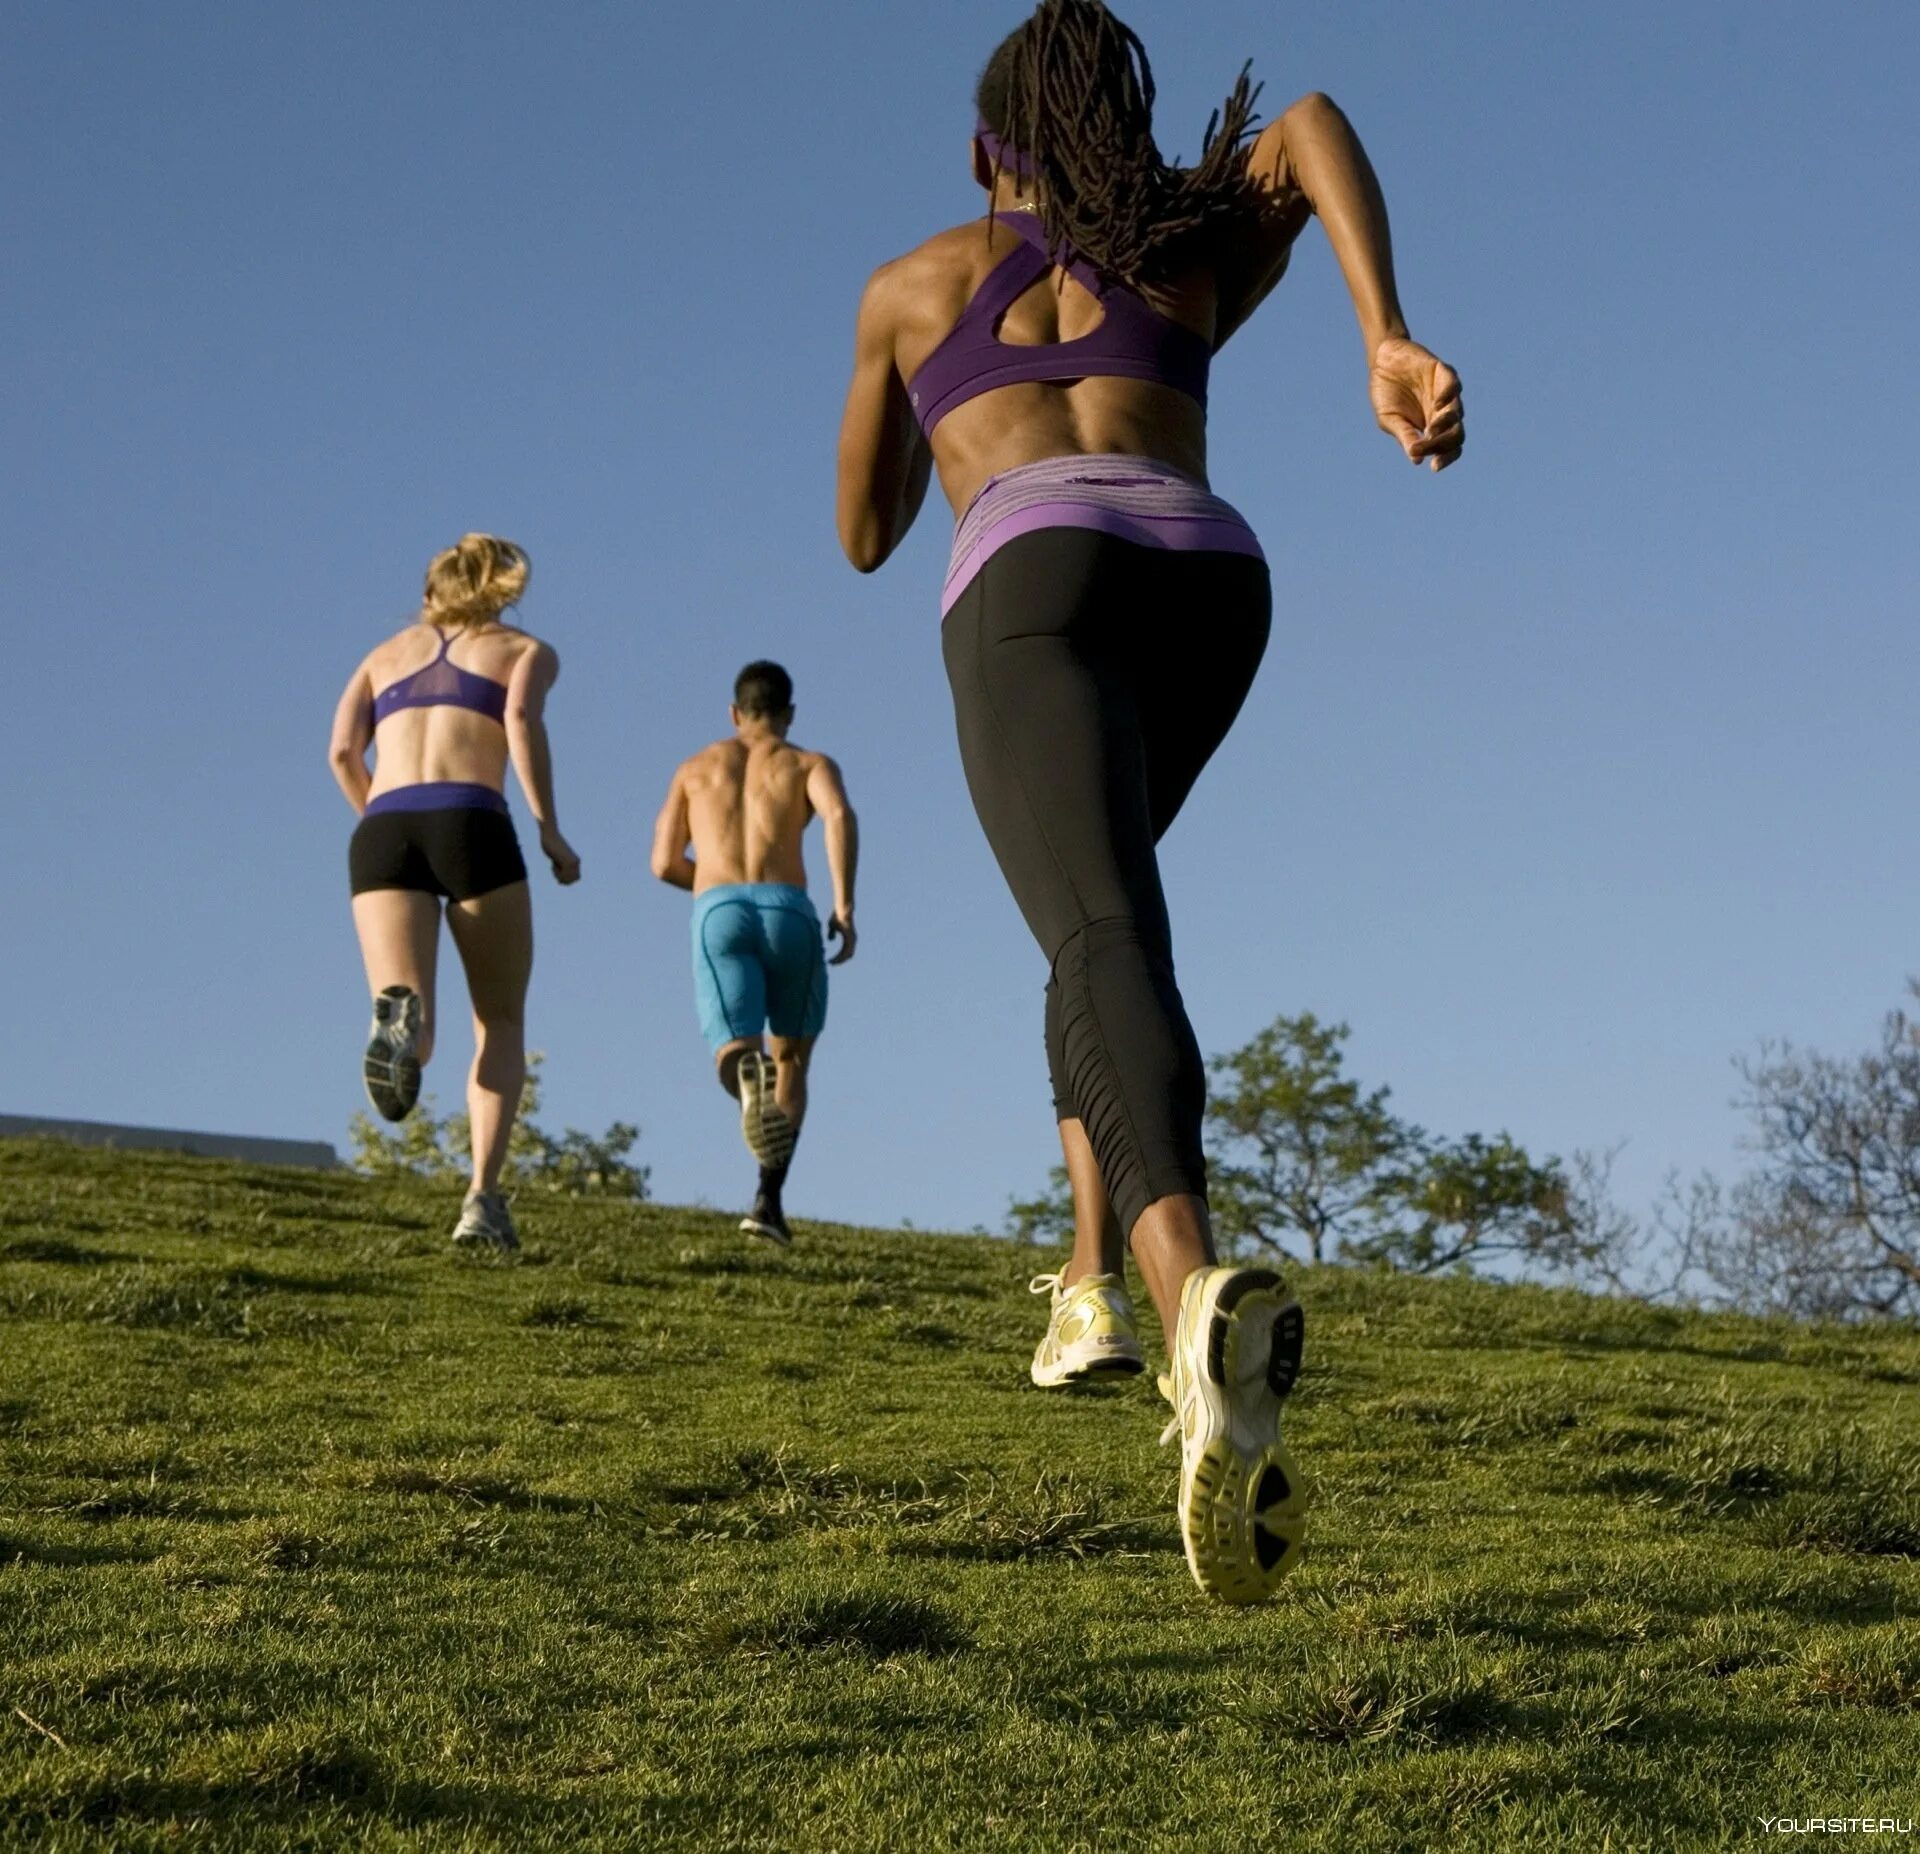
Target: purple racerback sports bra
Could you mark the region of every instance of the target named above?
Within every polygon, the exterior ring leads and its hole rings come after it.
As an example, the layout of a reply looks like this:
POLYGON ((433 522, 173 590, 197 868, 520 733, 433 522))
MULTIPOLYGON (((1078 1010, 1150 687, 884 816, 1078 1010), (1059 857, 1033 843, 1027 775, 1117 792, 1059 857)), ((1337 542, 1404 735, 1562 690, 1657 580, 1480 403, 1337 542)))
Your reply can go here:
POLYGON ((391 683, 376 695, 372 704, 375 725, 402 709, 445 705, 467 709, 503 725, 508 688, 495 680, 463 669, 449 660, 451 633, 440 632, 441 644, 438 656, 424 667, 391 683))
POLYGON ((908 386, 911 407, 927 435, 956 405, 1007 384, 1057 382, 1093 376, 1130 378, 1168 385, 1205 406, 1212 347, 1201 336, 1157 312, 1133 290, 1103 280, 1091 266, 1068 250, 1061 254, 1070 277, 1100 300, 1105 314, 1098 327, 1077 339, 1038 345, 1012 345, 999 339, 1000 323, 1014 302, 1055 267, 1040 223, 1030 212, 1001 212, 993 218, 1016 233, 1016 248, 989 273, 948 335, 917 371, 908 386))

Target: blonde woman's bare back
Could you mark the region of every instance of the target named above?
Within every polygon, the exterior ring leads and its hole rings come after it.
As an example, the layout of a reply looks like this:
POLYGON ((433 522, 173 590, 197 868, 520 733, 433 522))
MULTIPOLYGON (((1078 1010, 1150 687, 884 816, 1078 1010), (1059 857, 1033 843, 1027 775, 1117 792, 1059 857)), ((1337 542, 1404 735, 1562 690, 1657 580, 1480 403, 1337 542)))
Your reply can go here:
MULTIPOLYGON (((508 736, 503 724, 486 713, 451 702, 402 706, 379 719, 372 736, 377 757, 369 799, 402 787, 439 782, 482 784, 503 791, 508 763, 508 736)), ((498 686, 503 717, 514 701, 516 674, 524 685, 529 674, 557 660, 542 641, 518 627, 497 623, 483 628, 443 629, 419 621, 392 635, 369 653, 360 670, 367 707, 378 714, 382 697, 443 665, 498 686)))

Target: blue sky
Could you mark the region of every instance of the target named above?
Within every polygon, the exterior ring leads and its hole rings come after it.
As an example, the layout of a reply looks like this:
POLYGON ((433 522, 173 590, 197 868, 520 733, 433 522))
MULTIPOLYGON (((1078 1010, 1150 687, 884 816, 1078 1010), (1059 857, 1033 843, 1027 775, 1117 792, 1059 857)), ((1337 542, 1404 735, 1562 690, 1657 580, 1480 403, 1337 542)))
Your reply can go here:
MULTIPOLYGON (((691 1016, 684 899, 646 877, 647 830, 672 765, 722 728, 732 671, 769 652, 795 672, 801 738, 842 758, 866 833, 859 959, 840 975, 791 1201, 797 1214, 991 1228, 1053 1157, 1039 1030, 1042 970, 969 812, 953 745, 935 617, 948 521, 935 507, 883 574, 856 578, 833 542, 831 461, 855 300, 872 265, 978 209, 964 170, 971 78, 1018 8, 870 0, 658 6, 103 6, 16 4, 0 81, 0 414, 13 796, 0 814, 0 1109, 340 1140, 355 1106, 365 998, 343 890, 348 817, 322 762, 330 705, 359 653, 408 614, 427 556, 471 526, 520 540, 536 567, 523 615, 565 658, 553 711, 563 819, 587 864, 580 889, 540 888, 533 1021, 555 1124, 638 1120, 661 1197, 732 1203, 746 1166, 691 1016)), ((1284 1010, 1350 1020, 1354 1069, 1436 1131, 1508 1130, 1538 1152, 1627 1142, 1619 1182, 1642 1202, 1667 1168, 1738 1165, 1731 1057, 1765 1034, 1857 1048, 1919 964, 1911 832, 1916 479, 1911 358, 1920 15, 1907 3, 1559 7, 1133 2, 1160 79, 1163 147, 1192 154, 1209 109, 1250 54, 1271 108, 1320 87, 1348 108, 1384 177, 1411 325, 1465 376, 1470 446, 1442 479, 1414 473, 1371 427, 1352 317, 1319 233, 1216 371, 1213 480, 1259 528, 1276 570, 1276 631, 1256 693, 1165 852, 1184 987, 1204 1048, 1228 1048, 1284 1010)), ((456 1099, 467 1045, 456 1028, 429 1084, 456 1099)))

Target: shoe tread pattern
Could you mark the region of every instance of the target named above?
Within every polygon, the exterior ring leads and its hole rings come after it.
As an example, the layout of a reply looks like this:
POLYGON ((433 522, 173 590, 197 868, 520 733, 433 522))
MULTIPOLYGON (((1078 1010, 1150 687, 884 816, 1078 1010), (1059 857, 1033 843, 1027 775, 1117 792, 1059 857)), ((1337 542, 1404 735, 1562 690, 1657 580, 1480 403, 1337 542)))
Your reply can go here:
POLYGON ((407 986, 386 987, 375 1001, 375 1026, 363 1060, 363 1082, 371 1104, 384 1119, 395 1123, 405 1118, 417 1102, 421 1083, 421 1066, 413 1054, 421 1018, 420 997, 407 986))
MULTIPOLYGON (((1229 1432, 1209 1440, 1193 1464, 1182 1521, 1190 1566, 1202 1590, 1233 1605, 1263 1601, 1296 1564, 1305 1525, 1305 1492, 1301 1477, 1277 1434, 1249 1456, 1237 1448, 1229 1432)), ((1283 1400, 1298 1379, 1304 1338, 1304 1315, 1274 1270, 1248 1267, 1223 1285, 1210 1312, 1204 1352, 1206 1374, 1229 1402, 1243 1383, 1242 1348, 1266 1343, 1267 1353, 1260 1375, 1274 1400, 1283 1400)))

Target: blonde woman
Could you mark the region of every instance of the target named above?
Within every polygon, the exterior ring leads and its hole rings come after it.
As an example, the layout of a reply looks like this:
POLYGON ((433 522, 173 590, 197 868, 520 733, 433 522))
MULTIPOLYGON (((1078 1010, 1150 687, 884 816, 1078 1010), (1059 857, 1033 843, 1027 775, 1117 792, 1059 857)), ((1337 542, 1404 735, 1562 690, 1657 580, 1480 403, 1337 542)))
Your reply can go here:
POLYGON ((531 893, 503 790, 509 759, 539 826, 540 846, 562 886, 579 881, 580 861, 558 827, 544 705, 560 666, 553 648, 502 619, 525 590, 531 566, 523 549, 497 537, 471 533, 429 564, 420 618, 373 649, 350 677, 335 714, 330 752, 334 775, 360 820, 348 850, 352 907, 375 1009, 363 1074, 371 1104, 386 1120, 401 1120, 414 1106, 435 1035, 435 978, 442 905, 469 984, 477 1047, 468 1089, 473 1179, 452 1239, 458 1245, 512 1252, 519 1240, 499 1181, 525 1077, 524 1007, 533 956, 531 893))

